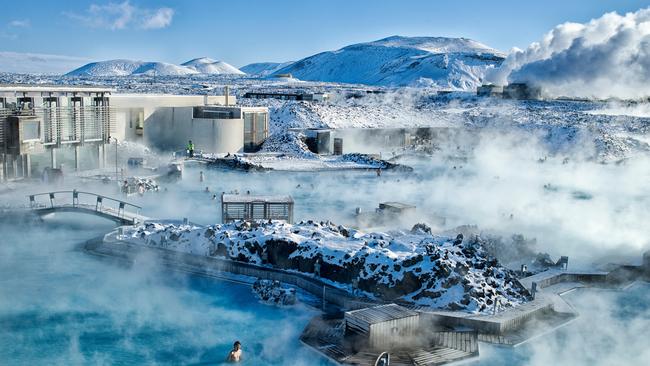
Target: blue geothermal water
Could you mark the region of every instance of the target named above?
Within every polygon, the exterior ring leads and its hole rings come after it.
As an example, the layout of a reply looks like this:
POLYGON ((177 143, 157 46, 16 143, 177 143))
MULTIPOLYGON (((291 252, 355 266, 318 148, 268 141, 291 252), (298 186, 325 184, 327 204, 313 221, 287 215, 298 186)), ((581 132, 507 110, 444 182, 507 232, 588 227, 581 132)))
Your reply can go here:
POLYGON ((28 230, 3 226, 0 251, 0 365, 73 364, 129 365, 136 364, 219 364, 224 360, 234 341, 239 340, 243 345, 244 365, 328 365, 327 361, 299 343, 299 333, 316 311, 303 305, 284 309, 263 305, 254 298, 248 286, 171 273, 146 261, 127 266, 100 260, 78 250, 76 244, 107 231, 100 223, 94 222, 74 227, 33 227, 28 230))

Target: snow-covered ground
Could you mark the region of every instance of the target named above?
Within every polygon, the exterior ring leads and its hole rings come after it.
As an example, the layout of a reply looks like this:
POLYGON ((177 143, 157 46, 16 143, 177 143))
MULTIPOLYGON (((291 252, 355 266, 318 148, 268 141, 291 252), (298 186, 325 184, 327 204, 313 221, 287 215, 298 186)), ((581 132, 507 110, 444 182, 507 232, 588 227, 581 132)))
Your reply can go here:
POLYGON ((204 256, 210 256, 316 275, 347 291, 361 290, 372 296, 388 300, 400 299, 433 308, 477 312, 493 311, 496 302, 501 310, 527 301, 528 294, 515 279, 514 274, 486 254, 480 237, 464 238, 432 235, 427 226, 416 226, 412 231, 399 231, 366 233, 327 222, 304 221, 296 224, 273 222, 219 224, 206 227, 150 222, 137 227, 125 227, 122 234, 114 233, 115 239, 132 243, 204 256))
MULTIPOLYGON (((227 84, 241 105, 267 106, 270 111, 270 124, 271 140, 283 139, 289 128, 332 128, 339 129, 362 128, 453 127, 476 132, 514 133, 540 140, 550 153, 606 161, 616 160, 649 152, 650 117, 647 112, 650 108, 647 102, 625 103, 621 102, 556 100, 536 101, 519 101, 477 97, 471 92, 458 92, 446 95, 437 95, 435 88, 391 88, 320 82, 295 82, 238 75, 150 76, 146 75, 115 77, 59 76, 0 74, 0 82, 107 85, 115 88, 116 92, 131 93, 219 94, 227 84), (328 92, 333 97, 326 103, 241 98, 245 92, 262 90, 277 91, 328 92)), ((275 144, 274 148, 265 148, 267 152, 290 152, 280 144, 275 144)))

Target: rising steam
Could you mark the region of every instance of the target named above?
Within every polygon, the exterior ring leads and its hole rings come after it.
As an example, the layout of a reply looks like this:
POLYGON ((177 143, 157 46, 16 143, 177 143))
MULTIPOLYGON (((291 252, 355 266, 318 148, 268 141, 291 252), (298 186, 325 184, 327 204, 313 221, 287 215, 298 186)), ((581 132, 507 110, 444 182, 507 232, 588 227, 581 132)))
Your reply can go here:
POLYGON ((605 98, 612 97, 636 99, 650 96, 650 21, 650 7, 622 15, 615 12, 605 14, 584 24, 576 23, 565 23, 557 26, 545 35, 541 41, 533 43, 525 50, 513 50, 500 68, 493 71, 487 78, 495 84, 505 84, 509 82, 525 82, 542 86, 549 95, 605 98))

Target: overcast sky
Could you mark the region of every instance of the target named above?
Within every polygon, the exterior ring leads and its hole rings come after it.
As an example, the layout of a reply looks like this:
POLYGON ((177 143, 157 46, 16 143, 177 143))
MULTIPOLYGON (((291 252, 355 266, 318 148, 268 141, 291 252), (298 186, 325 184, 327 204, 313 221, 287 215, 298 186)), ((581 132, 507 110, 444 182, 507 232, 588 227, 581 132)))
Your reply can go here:
POLYGON ((293 0, 203 1, 196 0, 64 1, 33 0, 25 3, 17 1, 5 3, 0 14, 0 57, 13 54, 8 52, 66 55, 72 60, 102 60, 119 58, 176 63, 203 56, 225 61, 239 67, 254 62, 296 60, 321 51, 337 49, 346 45, 374 40, 393 35, 467 37, 506 52, 513 47, 525 48, 557 24, 569 21, 584 22, 610 11, 622 13, 649 6, 649 1, 617 0, 472 1, 398 0, 339 0, 317 1, 293 0))

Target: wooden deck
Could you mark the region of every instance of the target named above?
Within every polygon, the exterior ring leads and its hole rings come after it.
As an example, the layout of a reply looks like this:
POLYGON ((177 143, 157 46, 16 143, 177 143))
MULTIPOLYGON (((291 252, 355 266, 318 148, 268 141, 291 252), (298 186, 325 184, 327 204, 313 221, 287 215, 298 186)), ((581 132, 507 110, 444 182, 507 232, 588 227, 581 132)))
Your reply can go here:
MULTIPOLYGON (((302 342, 334 361, 344 365, 372 365, 381 352, 364 348, 363 343, 345 333, 345 321, 341 319, 328 320, 318 316, 313 318, 305 328, 300 338, 302 342)), ((478 335, 474 332, 437 331, 421 337, 428 340, 418 347, 391 352, 391 365, 426 366, 441 365, 478 356, 478 335)))

